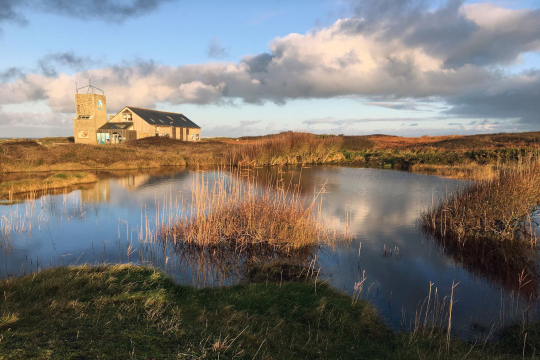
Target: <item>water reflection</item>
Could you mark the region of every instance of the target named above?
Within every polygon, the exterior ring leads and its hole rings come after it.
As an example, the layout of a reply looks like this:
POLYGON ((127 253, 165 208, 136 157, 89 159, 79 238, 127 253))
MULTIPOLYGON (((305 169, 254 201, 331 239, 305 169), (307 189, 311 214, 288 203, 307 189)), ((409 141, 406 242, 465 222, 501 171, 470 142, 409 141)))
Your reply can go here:
MULTIPOLYGON (((466 331, 473 321, 488 324, 509 320, 522 314, 501 311, 501 303, 516 305, 517 297, 515 284, 519 283, 520 269, 506 269, 496 266, 496 259, 471 253, 466 255, 439 244, 420 232, 417 223, 419 214, 445 193, 464 185, 463 181, 397 171, 347 167, 317 166, 313 167, 279 167, 255 169, 250 172, 261 180, 271 178, 298 185, 303 193, 308 194, 324 185, 325 191, 321 207, 324 219, 331 228, 342 229, 347 226, 355 240, 321 251, 310 249, 288 257, 306 265, 316 261, 332 285, 353 294, 354 284, 366 276, 364 294, 374 302, 385 319, 395 328, 402 326, 403 312, 412 316, 429 291, 430 284, 434 283, 442 297, 449 294, 453 282, 461 282, 454 292, 453 328, 466 331)), ((45 196, 35 200, 11 205, 0 205, 0 216, 10 223, 10 234, 0 236, 4 251, 0 251, 0 276, 23 274, 47 266, 103 262, 128 262, 149 263, 162 268, 179 282, 201 286, 227 284, 238 281, 249 263, 256 261, 273 261, 283 256, 260 250, 245 252, 239 257, 234 249, 207 250, 174 246, 157 241, 154 235, 168 211, 188 201, 191 195, 191 178, 189 169, 164 168, 155 170, 112 172, 97 172, 99 182, 72 192, 45 196)), ((531 294, 538 289, 538 283, 531 281, 526 285, 531 294)), ((207 180, 212 181, 214 173, 209 171, 207 180)))

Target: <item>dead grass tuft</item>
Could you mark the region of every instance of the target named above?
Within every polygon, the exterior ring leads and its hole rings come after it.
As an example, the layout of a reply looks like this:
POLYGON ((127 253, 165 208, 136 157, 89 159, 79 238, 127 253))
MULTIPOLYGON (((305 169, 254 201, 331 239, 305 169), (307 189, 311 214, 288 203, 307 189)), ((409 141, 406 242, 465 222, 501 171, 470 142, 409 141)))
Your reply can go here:
POLYGON ((315 245, 322 241, 327 241, 331 236, 322 223, 316 220, 314 210, 319 196, 301 197, 298 191, 291 186, 287 186, 282 183, 261 185, 253 178, 243 178, 239 171, 228 174, 221 172, 210 187, 204 174, 197 171, 192 182, 193 191, 189 211, 182 214, 178 222, 170 228, 166 227, 162 230, 163 236, 170 240, 205 247, 225 245, 240 249, 256 244, 268 245, 281 249, 296 249, 315 245))

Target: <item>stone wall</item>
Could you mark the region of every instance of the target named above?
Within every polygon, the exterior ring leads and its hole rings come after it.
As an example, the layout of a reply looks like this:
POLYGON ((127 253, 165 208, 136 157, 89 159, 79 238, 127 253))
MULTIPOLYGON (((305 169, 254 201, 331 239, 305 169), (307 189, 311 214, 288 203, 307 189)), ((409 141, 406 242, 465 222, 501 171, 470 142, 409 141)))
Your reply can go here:
POLYGON ((97 144, 96 130, 107 122, 106 99, 105 95, 93 94, 75 94, 76 108, 76 114, 74 120, 74 135, 75 143, 97 144), (79 116, 89 116, 89 119, 80 119, 79 116))

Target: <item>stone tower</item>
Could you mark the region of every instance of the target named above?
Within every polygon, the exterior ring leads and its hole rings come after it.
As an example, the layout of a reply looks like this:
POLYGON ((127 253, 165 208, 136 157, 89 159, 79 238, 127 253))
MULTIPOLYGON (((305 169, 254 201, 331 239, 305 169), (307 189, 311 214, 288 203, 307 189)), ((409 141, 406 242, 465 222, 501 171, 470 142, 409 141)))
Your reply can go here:
MULTIPOLYGON (((97 94, 91 93, 81 94, 77 93, 75 96, 76 106, 76 115, 74 119, 74 137, 75 143, 93 144, 97 144, 97 139, 96 130, 107 122, 106 99, 105 94, 97 94)), ((93 86, 89 85, 93 89, 93 86)))

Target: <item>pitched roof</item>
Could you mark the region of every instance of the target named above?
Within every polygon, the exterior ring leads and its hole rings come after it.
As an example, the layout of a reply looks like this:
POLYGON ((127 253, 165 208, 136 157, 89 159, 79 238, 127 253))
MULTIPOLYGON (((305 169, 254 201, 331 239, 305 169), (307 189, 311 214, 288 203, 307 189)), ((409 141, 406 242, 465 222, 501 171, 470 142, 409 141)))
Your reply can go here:
POLYGON ((107 123, 100 127, 98 130, 117 129, 122 130, 126 130, 130 127, 134 125, 133 124, 132 122, 107 122, 107 123))
POLYGON ((126 107, 140 117, 149 124, 159 126, 170 126, 191 128, 195 128, 200 129, 200 127, 185 116, 183 114, 166 112, 154 110, 138 108, 129 106, 126 107))

